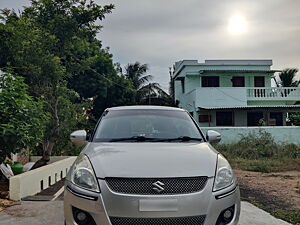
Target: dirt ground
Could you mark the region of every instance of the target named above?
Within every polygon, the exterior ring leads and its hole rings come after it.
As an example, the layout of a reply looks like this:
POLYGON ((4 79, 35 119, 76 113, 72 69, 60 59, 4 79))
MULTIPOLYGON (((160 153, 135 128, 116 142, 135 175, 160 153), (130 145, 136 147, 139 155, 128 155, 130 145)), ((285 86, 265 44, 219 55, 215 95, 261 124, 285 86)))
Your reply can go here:
POLYGON ((7 200, 8 194, 9 193, 8 190, 9 190, 8 181, 4 182, 6 181, 0 181, 0 212, 6 208, 14 204, 14 202, 9 200, 7 200))
POLYGON ((269 209, 274 210, 280 209, 285 210, 300 210, 300 172, 298 171, 281 172, 275 173, 265 173, 245 171, 239 170, 235 170, 235 173, 238 178, 241 191, 241 195, 242 199, 247 200, 253 201, 258 203, 269 209))
POLYGON ((0 179, 0 198, 6 198, 8 195, 9 185, 8 181, 1 181, 0 179))

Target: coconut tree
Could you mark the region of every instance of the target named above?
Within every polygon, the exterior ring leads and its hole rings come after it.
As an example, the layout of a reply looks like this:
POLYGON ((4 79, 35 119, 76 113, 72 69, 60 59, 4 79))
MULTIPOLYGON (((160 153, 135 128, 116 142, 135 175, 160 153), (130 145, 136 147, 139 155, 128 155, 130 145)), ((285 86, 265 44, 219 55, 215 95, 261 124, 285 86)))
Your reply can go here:
MULTIPOLYGON (((295 78, 298 71, 298 69, 297 68, 294 68, 290 69, 286 69, 282 71, 279 75, 281 87, 298 87, 300 84, 300 80, 296 80, 295 78)), ((300 124, 300 114, 299 112, 295 112, 293 113, 289 113, 288 117, 289 117, 290 122, 294 125, 299 126, 300 124)))
POLYGON ((162 90, 159 84, 150 82, 153 78, 153 76, 148 74, 147 73, 148 69, 148 65, 146 64, 142 64, 138 62, 134 62, 136 63, 128 64, 125 68, 125 77, 132 82, 133 86, 137 92, 136 101, 138 103, 142 102, 142 100, 151 98, 151 96, 156 96, 158 92, 162 90))
POLYGON ((290 69, 286 69, 282 71, 279 75, 280 80, 279 84, 280 83, 282 87, 295 87, 299 86, 300 82, 300 80, 295 80, 296 75, 298 71, 298 69, 296 68, 292 68, 290 69))

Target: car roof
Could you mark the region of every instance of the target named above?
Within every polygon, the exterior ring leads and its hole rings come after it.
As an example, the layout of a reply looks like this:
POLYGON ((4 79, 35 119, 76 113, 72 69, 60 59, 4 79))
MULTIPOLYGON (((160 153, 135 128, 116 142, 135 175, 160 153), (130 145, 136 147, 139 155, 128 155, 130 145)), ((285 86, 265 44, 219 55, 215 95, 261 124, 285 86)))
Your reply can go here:
POLYGON ((111 111, 118 110, 161 110, 178 111, 185 111, 184 109, 173 107, 162 106, 146 105, 134 105, 132 106, 123 106, 108 108, 107 110, 111 111))

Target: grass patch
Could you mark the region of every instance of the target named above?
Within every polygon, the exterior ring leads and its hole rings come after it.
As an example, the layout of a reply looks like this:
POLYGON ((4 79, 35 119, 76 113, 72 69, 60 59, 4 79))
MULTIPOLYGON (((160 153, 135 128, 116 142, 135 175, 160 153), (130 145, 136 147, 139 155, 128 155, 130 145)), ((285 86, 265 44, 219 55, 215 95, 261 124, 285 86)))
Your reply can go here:
MULTIPOLYGON (((249 171, 266 173, 279 172, 290 171, 295 170, 300 171, 300 159, 272 159, 274 158, 266 159, 254 159, 233 158, 229 158, 227 157, 230 163, 233 168, 238 169, 249 171)), ((288 175, 284 175, 287 176, 283 178, 289 179, 288 175)))
POLYGON ((296 225, 300 225, 300 211, 288 210, 274 210, 276 211, 272 211, 269 213, 277 218, 278 218, 293 224, 296 225))

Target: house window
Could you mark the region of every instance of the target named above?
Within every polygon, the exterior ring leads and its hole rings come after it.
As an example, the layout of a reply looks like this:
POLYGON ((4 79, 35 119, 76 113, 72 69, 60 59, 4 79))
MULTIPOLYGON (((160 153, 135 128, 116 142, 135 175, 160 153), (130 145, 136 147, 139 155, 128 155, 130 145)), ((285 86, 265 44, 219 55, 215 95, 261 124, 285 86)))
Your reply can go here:
POLYGON ((283 113, 281 112, 270 112, 270 120, 274 120, 275 122, 275 124, 273 125, 279 126, 283 126, 283 113))
POLYGON ((199 123, 206 123, 211 122, 211 117, 208 115, 199 115, 199 123))
POLYGON ((232 86, 235 87, 245 87, 245 78, 242 76, 233 76, 231 82, 232 80, 232 86))
POLYGON ((219 77, 217 76, 203 76, 202 79, 202 87, 217 87, 221 86, 219 84, 219 77))
POLYGON ((256 76, 255 78, 254 76, 254 86, 257 87, 265 87, 265 77, 260 76, 256 76))
POLYGON ((260 124, 260 122, 263 118, 264 120, 264 117, 263 112, 248 112, 247 115, 247 125, 250 126, 259 126, 260 124))
POLYGON ((227 112, 216 112, 216 126, 234 126, 233 117, 233 112, 229 111, 227 112))

